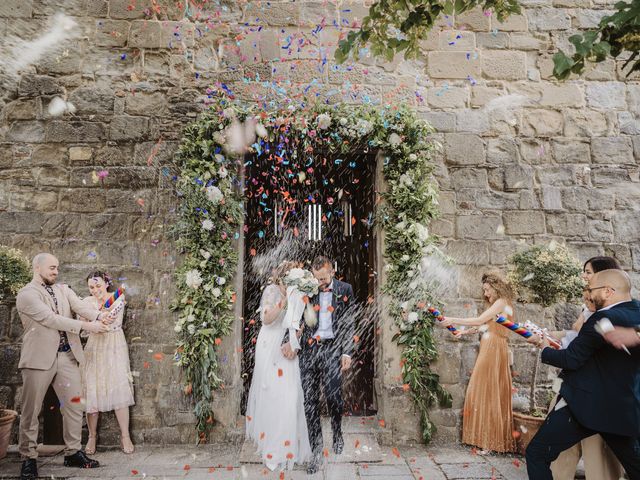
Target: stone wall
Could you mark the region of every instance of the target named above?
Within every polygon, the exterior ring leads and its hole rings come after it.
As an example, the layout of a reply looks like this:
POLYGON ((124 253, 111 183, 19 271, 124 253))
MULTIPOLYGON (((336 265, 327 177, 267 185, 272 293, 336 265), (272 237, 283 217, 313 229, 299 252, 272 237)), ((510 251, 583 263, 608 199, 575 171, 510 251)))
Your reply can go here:
MULTIPOLYGON (((448 314, 473 314, 479 307, 479 274, 489 266, 503 266, 508 255, 524 243, 566 241, 581 259, 603 253, 615 255, 640 285, 639 142, 640 85, 623 77, 620 63, 610 60, 592 69, 581 80, 558 83, 551 78, 551 56, 557 48, 568 49, 568 37, 577 30, 592 27, 614 2, 607 0, 524 0, 524 13, 501 23, 479 11, 445 19, 423 45, 428 52, 420 61, 381 63, 367 57, 355 65, 335 66, 331 55, 338 39, 367 13, 361 2, 203 2, 132 0, 4 0, 0 6, 0 34, 33 38, 42 34, 52 13, 64 11, 79 23, 83 35, 13 79, 3 76, 0 125, 0 242, 21 248, 28 256, 45 249, 57 254, 62 262, 62 278, 84 293, 83 276, 96 265, 109 270, 131 288, 126 329, 136 381, 136 406, 132 412, 134 442, 177 443, 195 440, 189 406, 180 391, 180 373, 172 364, 171 274, 178 259, 169 234, 176 202, 171 192, 170 160, 179 142, 183 126, 194 119, 207 100, 207 88, 217 83, 247 101, 281 102, 304 95, 320 101, 407 103, 433 124, 443 148, 438 160, 442 216, 430 228, 445 240, 447 251, 457 259, 461 272, 459 290, 448 303, 448 314), (46 109, 54 95, 63 95, 77 107, 76 114, 52 118, 46 109), (490 101, 512 93, 505 105, 490 101)), ((399 353, 386 334, 380 341, 377 387, 381 418, 386 418, 390 440, 415 438, 415 419, 405 414, 410 403, 399 382, 399 353)), ((457 439, 464 390, 478 347, 472 339, 454 344, 443 332, 440 373, 454 396, 454 411, 433 411, 441 442, 457 439)), ((235 339, 226 346, 230 360, 224 367, 226 389, 216 398, 220 435, 235 431, 241 385, 235 339)), ((4 330, 1 348, 8 367, 0 372, 1 397, 14 395, 19 384, 11 368, 17 361, 17 334, 4 330)), ((102 440, 116 442, 113 418, 106 418, 102 440)), ((526 377, 528 355, 517 355, 517 369, 526 377)), ((542 312, 531 307, 521 316, 538 318, 542 312)))

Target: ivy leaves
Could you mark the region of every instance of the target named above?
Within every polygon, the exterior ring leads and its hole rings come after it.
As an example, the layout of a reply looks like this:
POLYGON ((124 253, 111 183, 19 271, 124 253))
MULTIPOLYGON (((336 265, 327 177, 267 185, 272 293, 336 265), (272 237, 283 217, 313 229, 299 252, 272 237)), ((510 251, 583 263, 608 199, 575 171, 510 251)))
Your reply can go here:
POLYGON ((420 43, 427 38, 429 33, 441 16, 459 14, 480 6, 483 10, 495 13, 498 19, 502 20, 510 14, 521 12, 517 0, 399 0, 380 0, 373 3, 359 30, 350 32, 345 39, 341 40, 335 53, 335 57, 338 63, 342 63, 352 56, 364 56, 370 52, 373 56, 382 58, 391 62, 396 55, 402 53, 405 59, 417 58, 420 53, 420 43))
POLYGON ((597 29, 591 30, 579 35, 572 36, 568 39, 575 46, 575 53, 570 56, 561 51, 554 55, 554 76, 559 79, 566 79, 572 74, 579 74, 583 73, 587 62, 602 62, 610 56, 616 58, 624 53, 628 57, 623 65, 622 70, 628 69, 627 76, 640 69, 640 59, 638 55, 640 48, 640 0, 634 0, 630 2, 619 2, 615 4, 616 13, 602 18, 597 29))

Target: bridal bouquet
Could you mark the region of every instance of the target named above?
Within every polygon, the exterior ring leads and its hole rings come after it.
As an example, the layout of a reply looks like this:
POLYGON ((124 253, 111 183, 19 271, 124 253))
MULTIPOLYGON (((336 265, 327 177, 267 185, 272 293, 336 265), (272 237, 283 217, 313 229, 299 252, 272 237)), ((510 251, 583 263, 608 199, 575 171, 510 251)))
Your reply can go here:
MULTIPOLYGON (((319 290, 319 283, 310 271, 300 268, 294 268, 289 270, 283 279, 283 283, 287 286, 288 295, 291 303, 292 296, 301 297, 296 299, 307 305, 303 307, 305 324, 313 329, 317 324, 317 316, 312 304, 309 302, 309 298, 317 294, 319 290), (303 294, 308 298, 304 299, 301 294, 303 294)), ((292 307, 292 315, 297 316, 294 312, 292 307)))
POLYGON ((310 297, 316 295, 319 289, 319 284, 318 282, 310 271, 300 268, 293 268, 287 272, 282 282, 288 287, 295 287, 300 292, 305 294, 310 297))

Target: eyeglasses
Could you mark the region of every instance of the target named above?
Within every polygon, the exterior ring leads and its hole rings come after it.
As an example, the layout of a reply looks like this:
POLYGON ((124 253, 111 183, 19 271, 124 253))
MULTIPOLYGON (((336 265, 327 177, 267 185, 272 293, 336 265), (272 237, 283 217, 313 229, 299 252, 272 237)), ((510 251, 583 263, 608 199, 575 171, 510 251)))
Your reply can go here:
POLYGON ((615 289, 611 287, 607 286, 601 286, 597 287, 594 287, 590 288, 588 287, 584 289, 585 292, 590 293, 595 290, 604 288, 608 288, 615 292, 615 289))

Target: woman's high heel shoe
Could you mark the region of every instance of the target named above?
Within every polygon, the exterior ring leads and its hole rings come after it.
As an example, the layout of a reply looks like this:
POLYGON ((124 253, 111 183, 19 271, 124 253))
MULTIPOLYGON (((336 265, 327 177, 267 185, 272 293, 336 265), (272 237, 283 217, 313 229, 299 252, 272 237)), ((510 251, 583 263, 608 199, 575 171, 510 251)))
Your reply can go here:
POLYGON ((121 437, 120 444, 122 452, 126 454, 130 454, 134 453, 135 449, 135 448, 131 441, 130 437, 121 437), (124 444, 124 438, 128 439, 131 446, 129 447, 125 447, 124 444))
POLYGON ((96 436, 93 436, 89 435, 87 443, 85 447, 85 453, 88 455, 92 455, 96 453, 96 447, 97 445, 96 436))

